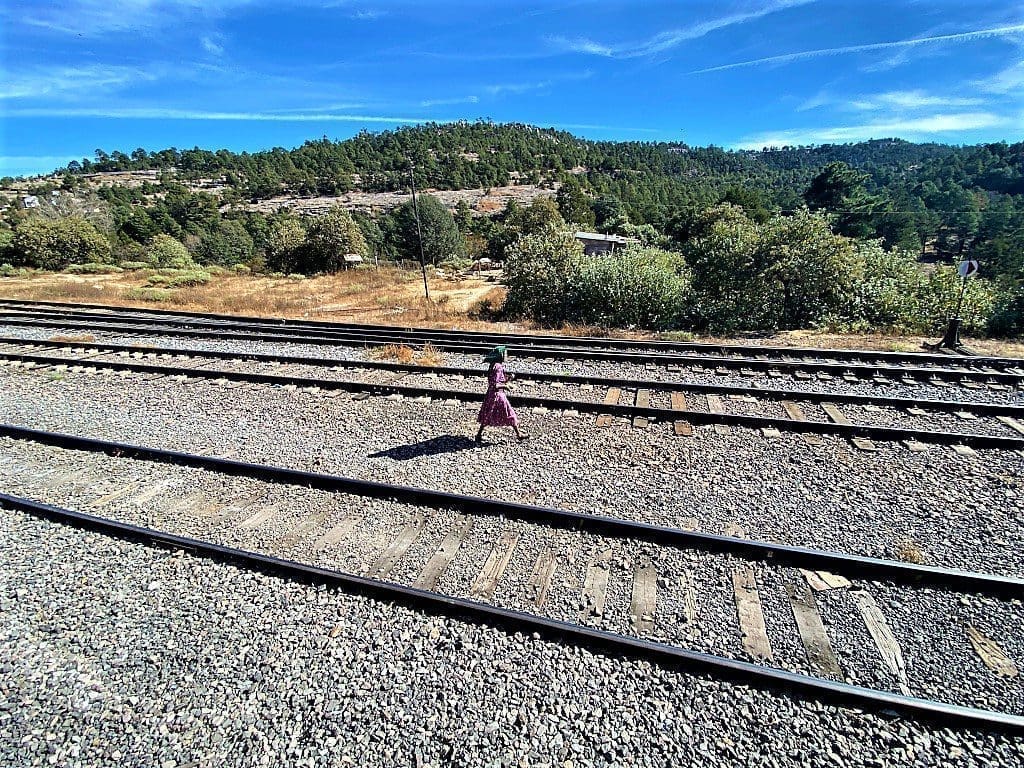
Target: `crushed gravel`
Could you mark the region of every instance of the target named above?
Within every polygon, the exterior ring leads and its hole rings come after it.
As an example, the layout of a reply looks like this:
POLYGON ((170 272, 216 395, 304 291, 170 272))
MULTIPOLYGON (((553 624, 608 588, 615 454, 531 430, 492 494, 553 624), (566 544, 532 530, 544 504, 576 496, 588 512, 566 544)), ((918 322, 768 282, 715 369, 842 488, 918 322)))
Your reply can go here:
POLYGON ((331 590, 295 584, 179 553, 133 545, 7 512, 0 514, 0 639, 6 652, 0 660, 0 759, 17 766, 256 766, 273 765, 460 766, 719 765, 813 766, 850 765, 1016 766, 1024 759, 1024 741, 986 734, 947 730, 791 699, 620 658, 613 658, 331 590))
POLYGON ((1015 452, 987 450, 965 457, 938 445, 916 454, 897 444, 878 443, 876 452, 860 451, 838 438, 824 437, 821 446, 808 446, 796 433, 770 439, 747 429, 696 428, 692 439, 673 436, 670 425, 655 423, 640 431, 621 419, 606 429, 595 428, 592 416, 527 411, 520 414, 531 441, 518 445, 507 431, 489 430, 485 447, 472 444, 476 405, 373 398, 361 401, 264 386, 221 387, 202 381, 186 384, 113 375, 70 374, 55 380, 45 373, 0 368, 0 408, 5 421, 32 427, 216 455, 231 452, 240 459, 631 518, 675 526, 695 517, 700 530, 717 532, 732 521, 745 527, 751 537, 892 558, 911 545, 930 563, 1014 575, 1024 575, 1020 521, 1023 458, 1015 452))

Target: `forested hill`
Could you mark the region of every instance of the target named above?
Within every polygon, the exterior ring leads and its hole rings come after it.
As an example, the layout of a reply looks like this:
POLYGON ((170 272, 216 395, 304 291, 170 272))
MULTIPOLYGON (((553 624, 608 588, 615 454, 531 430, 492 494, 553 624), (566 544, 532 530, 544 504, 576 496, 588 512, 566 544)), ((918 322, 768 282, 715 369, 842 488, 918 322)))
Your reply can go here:
POLYGON ((873 187, 929 181, 988 189, 997 193, 1024 194, 1024 145, 995 144, 960 148, 938 144, 918 144, 892 139, 815 147, 786 147, 760 151, 727 151, 717 147, 692 147, 677 143, 589 141, 566 132, 524 125, 477 122, 426 125, 376 133, 363 132, 345 141, 315 140, 291 150, 280 148, 252 153, 199 149, 124 152, 97 150, 95 160, 74 161, 64 170, 73 174, 133 170, 175 170, 186 177, 221 176, 246 197, 258 198, 281 194, 332 194, 353 190, 390 191, 407 187, 409 159, 415 162, 421 185, 438 189, 457 189, 503 185, 519 179, 533 182, 554 181, 570 170, 584 175, 597 192, 614 192, 617 180, 650 189, 635 200, 642 205, 645 197, 665 198, 669 193, 684 195, 677 203, 704 202, 730 186, 738 185, 765 193, 768 207, 794 205, 812 177, 830 162, 843 162, 868 174, 873 187))
MULTIPOLYGON (((643 257, 636 274, 646 275, 666 258, 694 274, 693 290, 683 285, 672 295, 687 296, 685 327, 799 327, 838 315, 870 327, 921 327, 922 319, 939 315, 955 270, 921 269, 914 260, 952 264, 967 257, 981 261, 979 286, 991 300, 976 312, 978 324, 1003 333, 1024 328, 1024 143, 958 147, 887 139, 843 145, 738 151, 673 143, 589 141, 566 132, 523 125, 480 122, 418 126, 335 141, 324 138, 297 147, 245 154, 201 149, 96 153, 96 159, 72 163, 57 177, 14 188, 0 219, 0 266, 57 268, 97 263, 218 266, 307 275, 337 270, 340 256, 355 253, 381 259, 417 259, 454 264, 485 256, 496 262, 533 248, 554 264, 573 248, 559 233, 582 229, 624 236, 669 256, 643 257), (425 193, 416 209, 406 195, 397 206, 351 205, 339 193, 407 191, 413 162, 421 191, 532 185, 529 206, 510 198, 504 209, 443 200, 425 193), (296 216, 293 196, 338 196, 314 216, 296 216), (757 312, 779 294, 804 303, 758 320, 757 312), (871 273, 870 295, 834 289, 871 273), (793 288, 801 280, 815 283, 806 295, 793 288), (743 299, 722 305, 724 288, 743 299), (90 174, 143 171, 140 176, 90 174), (876 308, 899 306, 883 318, 876 308), (708 274, 717 280, 700 287, 708 274)), ((641 322, 620 315, 600 322, 641 322)), ((531 288, 517 295, 549 295, 531 288)))

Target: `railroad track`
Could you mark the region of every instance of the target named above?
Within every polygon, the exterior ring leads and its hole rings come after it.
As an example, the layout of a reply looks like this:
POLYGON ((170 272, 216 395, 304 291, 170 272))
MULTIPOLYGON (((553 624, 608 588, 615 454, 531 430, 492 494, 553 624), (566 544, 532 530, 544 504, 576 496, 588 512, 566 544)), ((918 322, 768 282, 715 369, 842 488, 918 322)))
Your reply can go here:
POLYGON ((414 334, 416 339, 433 337, 442 341, 465 340, 522 347, 545 346, 654 352, 696 352, 722 355, 763 355, 777 357, 795 356, 843 361, 862 361, 899 364, 929 362, 947 365, 952 358, 972 365, 1004 365, 1020 367, 1024 361, 1006 357, 939 353, 787 347, 781 346, 728 344, 536 334, 517 334, 420 328, 416 329, 390 325, 349 323, 273 318, 165 310, 155 308, 135 309, 114 307, 98 304, 0 299, 0 305, 29 312, 42 308, 69 316, 149 317, 170 322, 209 323, 210 327, 234 326, 261 329, 291 330, 297 334, 317 334, 323 331, 356 331, 374 333, 414 334))
MULTIPOLYGON (((820 434, 840 434, 864 450, 874 450, 873 440, 903 441, 911 450, 922 450, 929 443, 955 446, 962 453, 978 448, 1024 449, 1024 406, 1002 403, 947 401, 804 391, 553 374, 527 374, 520 383, 514 401, 522 407, 596 414, 595 426, 610 427, 615 418, 628 420, 634 427, 647 428, 651 422, 667 422, 678 436, 690 435, 695 424, 710 424, 723 431, 731 425, 761 430, 766 438, 777 437, 781 430, 799 432, 810 445, 820 444, 820 434), (974 431, 965 431, 960 425, 971 425, 974 431)), ((167 348, 140 348, 128 345, 0 338, 0 364, 21 366, 28 370, 58 375, 114 372, 182 382, 200 380, 226 385, 250 384, 304 388, 330 396, 348 392, 362 398, 370 395, 469 401, 481 401, 479 369, 437 367, 375 361, 338 360, 270 354, 167 348)))
POLYGON ((511 343, 515 355, 529 359, 601 361, 641 366, 662 365, 671 372, 694 366, 706 367, 719 372, 737 371, 742 375, 780 376, 788 373, 797 378, 814 375, 856 381, 886 381, 956 383, 975 387, 1016 388, 1024 381, 1024 360, 992 357, 956 357, 919 353, 896 353, 841 350, 816 350, 718 345, 694 345, 696 352, 684 343, 661 342, 659 347, 624 341, 634 346, 614 346, 614 340, 586 339, 586 344, 558 342, 564 337, 534 337, 365 326, 336 325, 309 327, 268 322, 244 323, 221 320, 214 321, 122 311, 87 312, 51 307, 44 309, 28 307, 22 310, 0 311, 0 324, 138 335, 352 347, 382 346, 389 344, 420 345, 430 343, 442 351, 464 354, 479 354, 497 343, 511 343))
POLYGON ((0 469, 8 493, 0 494, 0 505, 124 538, 185 549, 300 580, 325 583, 438 612, 544 636, 604 652, 630 656, 833 703, 936 721, 944 725, 1024 733, 1017 665, 1001 647, 1021 624, 1024 580, 747 540, 735 525, 717 535, 528 505, 367 481, 2 425, 5 448, 0 469), (954 659, 942 681, 915 675, 921 657, 954 659), (946 622, 924 641, 917 630, 924 609, 943 614, 946 622), (992 637, 977 622, 1011 634, 992 637), (975 706, 998 698, 1002 710, 975 706), (948 619, 975 617, 961 628, 948 619))

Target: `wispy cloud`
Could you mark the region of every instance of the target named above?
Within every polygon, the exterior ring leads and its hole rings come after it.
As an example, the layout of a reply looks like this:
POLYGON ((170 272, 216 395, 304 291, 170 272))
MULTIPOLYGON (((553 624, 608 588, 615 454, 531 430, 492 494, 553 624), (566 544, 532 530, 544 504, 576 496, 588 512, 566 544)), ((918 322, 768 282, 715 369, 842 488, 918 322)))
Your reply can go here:
POLYGON ((946 43, 961 42, 977 39, 1024 32, 1024 24, 1011 25, 958 33, 885 42, 811 50, 778 55, 694 70, 691 74, 698 74, 722 71, 764 64, 782 64, 822 57, 864 52, 946 43))
POLYGON ((138 68, 109 65, 87 65, 29 69, 25 71, 0 71, 0 99, 14 99, 56 95, 66 93, 96 92, 143 81, 152 81, 158 79, 158 72, 138 68))
POLYGON ((548 88, 558 83, 585 80, 591 78, 593 73, 590 69, 579 72, 556 75, 543 80, 526 82, 495 84, 484 86, 481 90, 489 95, 494 96, 507 93, 520 94, 548 88))
POLYGON ((209 53, 215 56, 221 56, 224 52, 224 47, 212 36, 207 35, 202 37, 200 41, 202 48, 209 53))
POLYGON ((183 18, 200 14, 206 17, 220 16, 237 8, 252 4, 259 0, 121 0, 115 3, 108 0, 50 0, 50 2, 32 4, 18 14, 17 23, 55 32, 90 37, 111 32, 150 30, 172 24, 180 24, 183 18))
POLYGON ((940 134, 956 133, 1008 125, 1013 121, 1009 118, 989 112, 968 112, 964 113, 939 114, 916 118, 875 121, 858 125, 826 127, 786 130, 746 137, 734 146, 740 149, 760 149, 767 146, 776 146, 852 142, 878 138, 898 137, 912 139, 928 138, 940 134))
POLYGON ((1019 96, 1024 92, 1024 58, 996 73, 992 76, 983 80, 976 81, 975 86, 987 92, 997 94, 1015 94, 1019 96))
POLYGON ((552 37, 547 39, 553 44, 569 52, 589 54, 608 57, 614 56, 616 51, 614 47, 596 42, 586 38, 575 38, 571 39, 562 37, 552 37))
POLYGON ((386 15, 386 11, 379 9, 365 9, 361 10, 357 10, 351 14, 351 18, 363 21, 371 21, 376 20, 386 15))
POLYGON ((424 100, 419 103, 421 107, 429 107, 477 103, 481 100, 475 95, 469 95, 471 96, 434 99, 424 100))
POLYGON ((5 111, 8 117, 74 117, 120 119, 153 119, 210 121, 295 122, 335 122, 412 124, 435 121, 446 122, 436 117, 418 117, 347 114, 327 112, 290 113, 274 112, 236 112, 147 107, 98 108, 24 108, 5 111))
POLYGON ((688 26, 664 31, 645 40, 628 43, 614 44, 606 44, 583 38, 549 37, 548 42, 564 51, 585 54, 616 58, 633 58, 649 56, 665 52, 687 41, 700 38, 718 30, 757 19, 780 11, 814 2, 816 0, 776 0, 761 7, 720 17, 688 26))
POLYGON ((933 95, 920 90, 911 91, 893 91, 856 98, 847 102, 851 108, 861 111, 872 111, 900 109, 911 110, 939 107, 950 107, 977 106, 984 103, 983 99, 933 95))
POLYGON ((980 98, 955 97, 948 95, 933 95, 921 90, 908 91, 892 91, 874 94, 866 94, 854 96, 838 96, 823 91, 809 98, 797 107, 797 111, 807 111, 827 106, 836 107, 842 110, 865 111, 910 111, 940 107, 980 106, 986 102, 980 98))

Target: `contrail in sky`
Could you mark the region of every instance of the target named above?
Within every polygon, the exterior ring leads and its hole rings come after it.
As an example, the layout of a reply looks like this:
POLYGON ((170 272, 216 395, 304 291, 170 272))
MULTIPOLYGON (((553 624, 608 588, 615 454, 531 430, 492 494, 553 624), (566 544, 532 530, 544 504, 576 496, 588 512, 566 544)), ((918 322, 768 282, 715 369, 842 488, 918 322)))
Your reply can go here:
POLYGON ((1024 23, 988 29, 913 39, 821 49, 785 54, 694 70, 689 74, 700 74, 770 63, 786 63, 825 56, 916 46, 935 43, 955 42, 1012 33, 1024 32, 1024 23))

